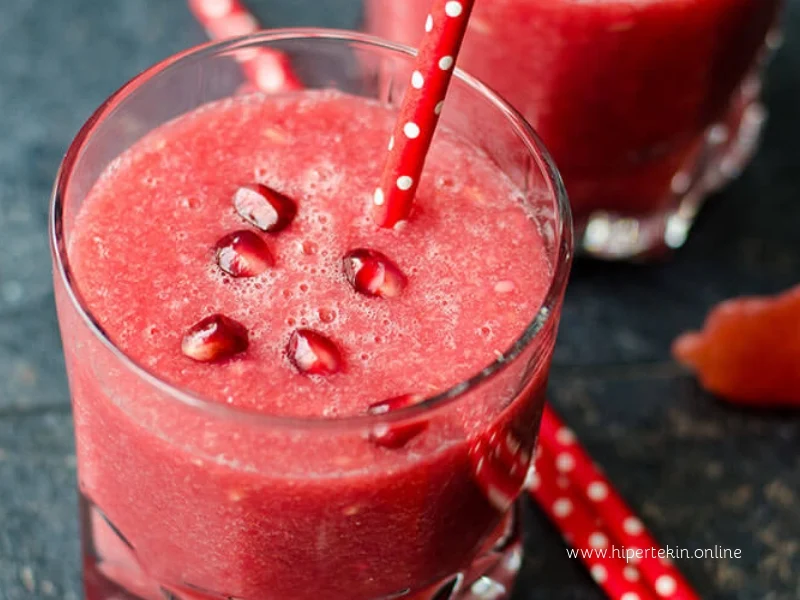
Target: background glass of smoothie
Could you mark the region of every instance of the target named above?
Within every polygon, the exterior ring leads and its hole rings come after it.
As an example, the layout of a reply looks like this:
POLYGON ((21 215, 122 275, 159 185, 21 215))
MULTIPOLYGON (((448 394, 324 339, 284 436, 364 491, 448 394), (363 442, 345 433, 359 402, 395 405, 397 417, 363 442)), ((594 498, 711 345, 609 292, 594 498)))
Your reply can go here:
MULTIPOLYGON (((760 72, 766 50, 778 42, 774 32, 781 0, 493 0, 477 2, 458 65, 493 87, 528 118, 552 152, 569 191, 580 247, 589 253, 606 258, 625 258, 681 246, 704 197, 737 174, 754 151, 765 113, 759 102, 760 72)), ((428 0, 365 0, 368 31, 416 47, 428 9, 428 0)))
POLYGON ((450 94, 459 111, 446 106, 410 220, 401 231, 378 230, 367 213, 395 116, 393 108, 408 81, 413 59, 405 50, 355 33, 286 30, 202 47, 169 59, 136 77, 102 105, 81 130, 65 158, 56 183, 52 219, 56 298, 73 402, 81 501, 86 592, 88 600, 131 599, 357 600, 470 598, 490 588, 503 599, 520 564, 517 501, 531 459, 571 256, 571 217, 560 178, 540 141, 519 114, 465 74, 455 78, 450 94), (308 90, 267 96, 250 90, 237 63, 266 48, 282 52, 308 90), (266 232, 244 219, 235 200, 258 183, 290 197, 297 212, 266 232), (359 247, 386 254, 375 290, 348 276, 346 255, 359 247), (185 337, 196 323, 219 313, 212 337, 185 337), (238 231, 239 245, 223 242, 238 231))

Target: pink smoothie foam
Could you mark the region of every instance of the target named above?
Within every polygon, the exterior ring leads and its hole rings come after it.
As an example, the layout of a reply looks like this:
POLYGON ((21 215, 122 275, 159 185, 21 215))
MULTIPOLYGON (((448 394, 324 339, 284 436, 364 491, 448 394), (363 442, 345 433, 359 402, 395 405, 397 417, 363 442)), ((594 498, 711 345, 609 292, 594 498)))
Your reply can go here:
MULTIPOLYGON (((511 346, 537 314, 554 276, 542 236, 518 188, 479 150, 446 130, 437 134, 411 219, 402 230, 378 230, 370 218, 369 207, 395 114, 379 104, 335 92, 308 92, 277 98, 247 96, 215 103, 166 124, 141 140, 106 169, 84 202, 68 247, 76 287, 98 323, 120 349, 159 378, 225 406, 285 417, 339 417, 363 415, 373 403, 404 394, 434 395, 474 375, 511 346), (208 363, 195 362, 181 352, 181 340, 191 325, 216 312, 236 320, 248 330, 249 349, 229 359, 208 363), (342 257, 353 248, 370 248, 388 255, 409 280, 399 297, 378 298, 356 293, 342 272, 342 257), (264 234, 242 220, 231 200, 241 185, 258 182, 294 199, 298 214, 284 231, 264 234), (255 277, 235 278, 222 272, 215 259, 215 243, 227 234, 244 228, 256 232, 268 245, 275 264, 255 277), (343 356, 344 370, 326 376, 301 374, 286 354, 287 341, 297 328, 313 328, 333 341, 343 356)), ((409 589, 415 594, 471 563, 509 508, 475 475, 475 451, 496 440, 492 432, 513 432, 522 462, 529 460, 549 362, 549 348, 528 375, 511 368, 495 386, 431 415, 425 429, 399 448, 384 447, 362 432, 267 430, 250 421, 217 419, 161 397, 112 364, 108 350, 81 339, 65 348, 74 402, 81 491, 123 535, 135 563, 138 594, 148 598, 143 589, 203 590, 204 597, 374 599, 409 589)), ((134 567, 108 558, 105 574, 125 584, 118 571, 134 567)))

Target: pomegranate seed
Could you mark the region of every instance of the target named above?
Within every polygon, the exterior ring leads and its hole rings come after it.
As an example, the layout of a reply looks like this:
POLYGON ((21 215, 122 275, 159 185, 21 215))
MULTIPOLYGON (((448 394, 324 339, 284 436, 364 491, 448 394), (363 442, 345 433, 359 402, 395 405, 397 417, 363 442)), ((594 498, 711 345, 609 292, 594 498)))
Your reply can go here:
POLYGON ((360 248, 348 252, 343 259, 343 267, 346 278, 351 285, 357 292, 370 296, 389 298, 398 296, 407 284, 407 278, 395 263, 382 253, 374 250, 360 248))
POLYGON ((240 187, 234 195, 233 200, 234 207, 239 215, 248 222, 266 232, 277 232, 287 227, 297 214, 297 206, 291 198, 264 185, 255 183, 240 187))
POLYGON ((190 328, 183 338, 181 349, 184 355, 198 362, 209 362, 226 358, 246 350, 248 346, 248 331, 242 324, 221 314, 215 314, 201 320, 190 328))
MULTIPOLYGON (((412 439, 424 431, 429 424, 424 421, 418 421, 411 423, 387 423, 376 426, 370 434, 370 440, 379 445, 394 449, 401 448, 412 439)), ((407 394, 378 402, 369 406, 367 412, 371 415, 383 415, 393 411, 417 404, 425 398, 418 394, 407 394)))
POLYGON ((261 274, 274 264, 274 259, 266 243, 256 233, 246 230, 240 230, 225 236, 216 243, 216 260, 221 269, 234 277, 252 277, 261 274))
POLYGON ((287 346, 287 353, 293 364, 303 373, 317 375, 329 375, 334 374, 342 370, 344 362, 340 351, 336 344, 331 339, 316 331, 309 329, 297 329, 293 333, 287 346))
POLYGON ((475 480, 491 503, 502 512, 506 511, 517 497, 524 483, 531 461, 531 454, 509 429, 495 426, 472 444, 469 453, 475 480))

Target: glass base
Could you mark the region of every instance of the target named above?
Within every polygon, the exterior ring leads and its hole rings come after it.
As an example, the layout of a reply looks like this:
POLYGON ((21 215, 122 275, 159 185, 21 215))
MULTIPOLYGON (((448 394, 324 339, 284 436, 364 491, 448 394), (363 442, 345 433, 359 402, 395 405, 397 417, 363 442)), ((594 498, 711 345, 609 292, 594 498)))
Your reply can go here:
POLYGON ((691 161, 672 178, 671 187, 666 193, 670 198, 643 199, 643 205, 656 205, 667 207, 656 213, 643 216, 622 215, 604 211, 595 211, 582 223, 575 224, 580 253, 603 260, 646 260, 658 257, 682 246, 686 240, 696 217, 706 198, 737 177, 755 154, 767 116, 766 110, 760 101, 761 81, 759 75, 755 74, 747 78, 740 88, 725 119, 709 128, 705 133, 700 149, 691 161))
MULTIPOLYGON (((188 583, 162 582, 150 577, 141 567, 134 548, 125 537, 90 500, 80 495, 84 581, 86 600, 273 600, 267 596, 251 599, 237 598, 194 588, 188 583)), ((480 555, 462 572, 446 577, 443 581, 419 591, 402 590, 377 600, 504 600, 510 597, 511 590, 522 561, 522 551, 520 509, 518 505, 512 508, 499 526, 488 538, 480 555)), ((346 600, 353 600, 357 596, 351 596, 346 600)))

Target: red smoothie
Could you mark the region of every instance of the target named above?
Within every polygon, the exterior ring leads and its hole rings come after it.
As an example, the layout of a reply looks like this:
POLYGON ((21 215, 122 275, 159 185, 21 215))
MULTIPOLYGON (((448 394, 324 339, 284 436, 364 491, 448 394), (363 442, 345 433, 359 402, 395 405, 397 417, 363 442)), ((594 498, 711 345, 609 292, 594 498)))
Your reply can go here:
POLYGON ((460 399, 405 423, 339 427, 336 420, 399 407, 409 398, 373 405, 408 394, 430 396, 468 379, 509 349, 537 315, 555 275, 536 216, 523 202, 524 195, 483 152, 447 130, 438 132, 419 190, 414 214, 401 231, 376 229, 368 211, 395 113, 377 103, 336 92, 306 92, 269 99, 255 95, 215 102, 156 129, 115 160, 91 188, 71 231, 68 251, 73 280, 87 308, 115 346, 162 381, 201 396, 225 414, 236 408, 237 419, 181 403, 121 367, 110 349, 97 343, 72 312, 62 289, 57 293, 74 406, 81 495, 89 516, 89 599, 112 597, 101 591, 109 579, 146 600, 168 591, 178 598, 319 599, 431 598, 451 576, 502 550, 512 502, 519 491, 530 459, 558 317, 553 314, 526 355, 460 399), (258 183, 287 196, 297 209, 280 229, 265 233, 243 218, 235 199, 258 183), (229 345, 223 359, 202 363, 204 349, 185 337, 197 323, 214 314, 235 321, 248 346, 229 345), (380 252, 389 260, 378 294, 369 294, 342 261, 354 249, 368 249, 357 266, 380 252), (230 233, 241 236, 234 248, 245 261, 232 266, 230 233), (312 329, 326 345, 313 338, 296 339, 300 329, 312 329), (309 348, 324 358, 309 369, 309 348), (313 420, 314 427, 288 421, 290 417, 313 420))
MULTIPOLYGON (((752 67, 778 12, 781 0, 495 0, 477 2, 458 65, 489 84, 527 117, 552 152, 567 185, 578 224, 599 209, 632 216, 647 216, 669 208, 675 197, 670 187, 674 175, 685 168, 692 177, 709 126, 725 119, 735 91, 752 67)), ((430 5, 428 0, 366 0, 368 30, 382 36, 416 46, 430 5)))

